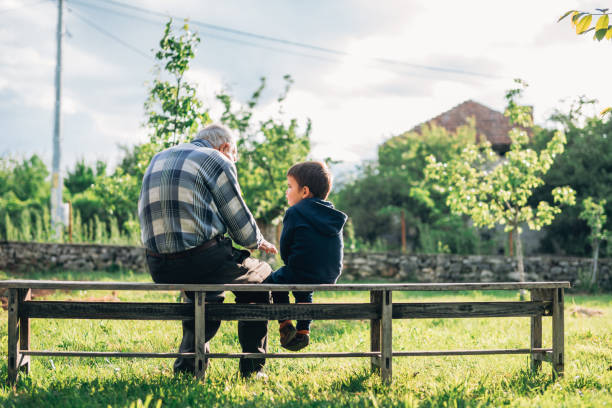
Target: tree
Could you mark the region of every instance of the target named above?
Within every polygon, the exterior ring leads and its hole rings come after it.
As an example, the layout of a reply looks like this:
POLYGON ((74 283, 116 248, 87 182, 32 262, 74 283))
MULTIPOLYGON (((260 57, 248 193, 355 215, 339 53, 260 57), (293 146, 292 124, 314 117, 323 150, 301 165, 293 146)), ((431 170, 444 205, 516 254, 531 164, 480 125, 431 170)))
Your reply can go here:
POLYGON ((419 235, 423 235, 423 225, 432 224, 439 220, 441 216, 448 214, 444 207, 436 204, 443 201, 440 193, 432 190, 426 185, 423 170, 426 165, 426 157, 432 154, 443 160, 449 160, 457 156, 466 145, 476 143, 476 134, 474 122, 471 118, 467 125, 459 127, 455 134, 450 134, 445 128, 434 125, 424 125, 419 132, 411 131, 391 139, 379 147, 378 154, 378 167, 379 175, 389 189, 390 197, 390 203, 381 210, 385 212, 399 212, 402 232, 402 251, 406 250, 405 234, 407 221, 416 225, 419 235))
POLYGON ((591 230, 590 237, 592 241, 593 255, 593 270, 591 280, 591 288, 597 283, 597 267, 599 252, 599 248, 600 242, 608 239, 608 231, 604 229, 604 226, 607 218, 605 212, 606 199, 603 199, 598 202, 594 201, 591 197, 587 197, 583 202, 584 209, 579 216, 582 219, 586 221, 591 230))
MULTIPOLYGON (((152 157, 162 149, 191 140, 199 129, 211 121, 210 115, 197 96, 195 86, 187 82, 184 77, 189 68, 200 40, 198 34, 190 30, 186 23, 177 33, 173 28, 171 19, 166 25, 156 56, 156 77, 145 104, 147 118, 146 123, 150 130, 150 141, 126 150, 124 158, 111 176, 97 178, 93 188, 94 193, 104 201, 104 209, 118 218, 122 228, 136 213, 141 181, 152 157)), ((245 200, 257 219, 264 224, 274 222, 282 213, 285 206, 284 195, 286 170, 294 163, 305 159, 310 149, 310 121, 303 132, 299 132, 297 120, 292 118, 288 123, 273 117, 253 125, 253 112, 265 87, 265 78, 248 102, 244 105, 236 104, 228 93, 222 92, 216 98, 224 107, 219 120, 238 132, 239 138, 237 142, 240 159, 237 164, 240 183, 245 200)), ((289 91, 292 80, 286 75, 286 88, 277 101, 280 105, 289 91)))
MULTIPOLYGON (((286 207, 286 201, 284 193, 286 185, 286 173, 292 165, 306 159, 310 150, 311 121, 307 121, 305 129, 300 132, 297 119, 293 118, 286 123, 280 119, 272 118, 261 121, 256 125, 252 124, 253 112, 265 87, 265 78, 261 78, 260 84, 245 106, 235 107, 230 95, 223 93, 217 95, 217 99, 222 102, 224 109, 220 120, 231 128, 239 132, 238 151, 241 158, 236 164, 240 183, 245 200, 253 215, 264 228, 271 224, 279 225, 280 218, 286 207)), ((282 113, 282 103, 290 90, 293 80, 289 75, 284 75, 285 89, 277 99, 279 106, 279 117, 282 113)))
POLYGON ((349 214, 354 224, 356 235, 364 241, 373 243, 382 237, 389 238, 399 237, 403 250, 407 250, 408 242, 407 237, 411 238, 413 250, 428 252, 434 252, 443 247, 454 253, 470 253, 479 252, 478 243, 478 234, 474 229, 467 227, 461 218, 449 213, 448 207, 443 204, 447 194, 432 190, 425 180, 424 171, 427 157, 432 154, 446 161, 457 157, 466 145, 476 143, 476 133, 473 121, 469 120, 467 125, 458 128, 456 132, 451 134, 444 127, 424 125, 419 131, 411 131, 391 138, 379 147, 377 161, 364 166, 361 176, 345 186, 335 197, 338 207, 349 214), (399 228, 394 221, 399 215, 399 228))
POLYGON ((50 186, 46 179, 50 174, 44 163, 36 154, 30 157, 17 160, 12 158, 0 159, 0 234, 7 239, 13 239, 30 240, 32 229, 29 227, 44 218, 44 213, 49 211, 50 186))
POLYGON ((72 197, 77 194, 83 192, 93 185, 97 176, 102 176, 105 174, 107 166, 105 162, 98 160, 93 167, 86 164, 83 158, 76 163, 74 170, 67 172, 67 176, 64 180, 64 185, 69 193, 69 197, 72 197))
POLYGON ((197 33, 190 30, 186 21, 179 32, 174 32, 171 18, 167 23, 155 57, 157 64, 154 69, 157 74, 149 93, 149 97, 145 103, 145 109, 148 117, 147 124, 152 131, 151 141, 163 149, 190 140, 196 131, 210 121, 208 113, 202 109, 203 103, 196 97, 196 88, 184 80, 184 75, 188 71, 190 62, 195 56, 195 52, 200 39, 197 33))
MULTIPOLYGON (((552 201, 552 190, 569 184, 576 192, 576 202, 582 202, 588 197, 608 198, 612 196, 612 137, 612 120, 602 118, 594 113, 589 113, 594 100, 582 96, 572 103, 568 111, 556 110, 549 119, 556 128, 561 127, 567 139, 564 153, 558 156, 548 172, 543 176, 544 184, 535 190, 529 204, 536 205, 541 200, 552 201)), ((589 238, 589 229, 585 222, 579 219, 580 207, 574 206, 566 209, 556 217, 552 224, 545 228, 540 250, 547 253, 566 254, 576 256, 587 256, 592 253, 591 242, 589 238)), ((535 129, 532 147, 536 150, 544 149, 557 131, 549 129, 535 129)), ((608 249, 605 242, 600 244, 600 255, 605 256, 608 249)), ((609 199, 606 204, 606 214, 612 212, 612 203, 609 199)), ((607 228, 612 228, 612 223, 608 219, 607 228)))
POLYGON ((92 189, 81 194, 76 200, 82 209, 83 220, 87 221, 90 217, 97 216, 103 221, 117 220, 121 229, 126 230, 126 224, 136 217, 138 200, 142 179, 152 157, 158 152, 164 149, 191 139, 199 128, 210 122, 210 118, 201 101, 197 98, 195 86, 186 81, 184 77, 190 66, 200 40, 199 36, 191 30, 186 22, 177 32, 173 27, 173 21, 171 18, 166 25, 155 56, 156 64, 154 68, 155 78, 144 106, 147 117, 146 124, 150 130, 150 141, 131 148, 124 148, 125 155, 120 164, 111 175, 97 177, 92 189))
MULTIPOLYGON (((488 143, 466 147, 458 158, 446 163, 440 162, 433 156, 428 157, 428 164, 425 171, 428 179, 437 184, 439 189, 449 193, 446 202, 454 213, 469 215, 477 226, 485 226, 492 227, 496 224, 505 225, 505 231, 512 231, 516 242, 517 271, 521 282, 525 281, 521 236, 522 224, 526 222, 530 229, 538 230, 551 223, 554 218, 561 210, 558 205, 552 205, 546 201, 540 201, 535 209, 528 202, 535 188, 543 184, 542 176, 549 170, 557 156, 563 153, 566 140, 564 134, 558 130, 542 151, 537 152, 528 147, 529 137, 525 129, 533 126, 530 107, 517 105, 516 99, 521 96, 526 84, 519 80, 515 80, 521 87, 507 91, 506 97, 508 104, 505 114, 515 126, 509 133, 512 145, 503 162, 497 164, 498 158, 488 143)), ((575 192, 568 186, 554 188, 552 192, 555 204, 575 204, 575 192)), ((523 290, 520 298, 524 298, 523 290)))

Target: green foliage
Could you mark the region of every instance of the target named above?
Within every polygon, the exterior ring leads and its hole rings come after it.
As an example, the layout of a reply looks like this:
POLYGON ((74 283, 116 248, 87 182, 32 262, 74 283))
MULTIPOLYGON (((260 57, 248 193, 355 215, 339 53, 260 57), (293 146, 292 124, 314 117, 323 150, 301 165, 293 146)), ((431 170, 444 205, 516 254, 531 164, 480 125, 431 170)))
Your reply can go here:
MULTIPOLYGON (((256 125, 252 123, 253 112, 265 87, 265 78, 261 78, 260 85, 245 105, 235 107, 230 95, 223 93, 217 95, 217 99, 223 104, 224 110, 221 116, 221 122, 240 133, 240 137, 237 143, 239 159, 236 165, 240 184, 245 201, 256 219, 266 224, 277 224, 286 207, 285 191, 286 187, 286 173, 293 164, 305 160, 310 150, 311 123, 308 121, 304 130, 300 131, 297 119, 293 118, 287 122, 275 118, 259 121, 256 125)), ((284 75, 285 87, 284 92, 276 99, 279 106, 279 113, 282 112, 282 104, 293 82, 289 75, 284 75)))
POLYGON ((593 240, 604 240, 608 239, 608 232, 604 227, 606 223, 607 217, 605 213, 605 207, 607 200, 603 199, 599 200, 599 202, 594 201, 592 197, 587 197, 583 202, 583 210, 580 214, 579 217, 587 222, 588 225, 591 230, 590 238, 593 240))
MULTIPOLYGON (((557 111, 549 118, 555 125, 562 126, 567 139, 564 153, 557 157, 547 174, 543 177, 545 184, 536 189, 529 203, 533 204, 543 200, 552 201, 552 189, 570 184, 576 192, 576 200, 582 202, 588 197, 612 198, 612 136, 612 120, 586 114, 588 108, 597 102, 581 96, 577 101, 573 102, 568 111, 557 111)), ((580 207, 568 207, 546 228, 541 250, 548 253, 563 253, 576 256, 590 255, 592 248, 589 236, 590 231, 585 222, 579 219, 580 207)), ((535 134, 532 144, 534 149, 543 149, 554 136, 554 131, 540 128, 535 134)), ((612 203, 608 200, 605 206, 606 213, 612 212, 612 203)), ((602 254, 606 254, 609 248, 602 244, 602 254)), ((608 219, 606 226, 608 230, 612 229, 612 223, 608 219)))
POLYGON ((82 159, 76 163, 74 170, 67 172, 67 176, 63 182, 65 187, 69 193, 69 197, 72 197, 77 194, 84 192, 95 183, 96 177, 105 175, 107 165, 105 162, 98 160, 95 165, 95 167, 90 166, 85 163, 84 159, 82 159))
POLYGON ((160 150, 190 140, 197 130, 210 121, 209 114, 202 109, 203 103, 196 97, 196 88, 184 80, 184 74, 189 69, 189 65, 194 56, 200 40, 198 34, 190 30, 187 21, 177 33, 172 26, 172 18, 166 25, 163 36, 159 43, 159 49, 155 55, 157 76, 154 81, 145 105, 148 127, 152 130, 151 142, 157 145, 160 150))
MULTIPOLYGON (((507 114, 513 123, 521 127, 514 127, 509 134, 512 145, 504 160, 500 164, 498 157, 491 149, 489 144, 467 146, 458 158, 446 163, 440 162, 433 156, 429 156, 426 171, 427 178, 436 183, 439 191, 448 192, 447 203, 454 213, 469 215, 476 225, 492 228, 498 223, 506 226, 506 231, 521 231, 520 224, 527 223, 530 228, 538 230, 543 226, 550 224, 555 215, 561 212, 560 208, 545 201, 538 202, 536 210, 527 203, 535 188, 544 184, 542 177, 550 169, 557 155, 563 153, 566 140, 562 132, 557 131, 543 150, 539 153, 528 147, 529 137, 526 130, 522 128, 532 126, 530 115, 523 109, 516 109, 515 97, 520 96, 520 92, 511 89, 507 95, 509 102, 507 114)), ((569 186, 555 188, 552 192, 554 203, 574 205, 575 201, 575 193, 569 186)))
POLYGON ((338 207, 348 213, 354 224, 356 236, 362 241, 373 243, 382 237, 396 245, 401 234, 401 229, 397 222, 398 214, 404 213, 407 226, 407 234, 415 251, 431 253, 439 249, 456 253, 480 253, 484 248, 480 245, 477 230, 467 226, 460 217, 450 214, 448 209, 444 204, 447 193, 434 190, 426 180, 424 173, 427 157, 432 154, 448 160, 458 157, 465 146, 475 144, 476 134, 473 120, 469 120, 467 125, 460 127, 453 135, 442 127, 425 125, 417 132, 408 132, 392 138, 379 147, 377 161, 366 165, 362 170, 362 176, 347 185, 333 197, 338 207))
POLYGON ((34 154, 28 159, 24 159, 20 162, 15 160, 9 159, 5 168, 11 168, 7 178, 4 191, 0 191, 0 196, 9 189, 15 194, 16 198, 22 201, 27 201, 41 203, 48 199, 50 195, 49 184, 45 181, 49 174, 41 158, 34 154))
POLYGON ((505 231, 516 231, 516 253, 520 280, 524 281, 524 275, 521 239, 522 224, 526 223, 531 229, 538 230, 552 222, 555 216, 561 212, 560 204, 574 205, 575 201, 575 191, 566 185, 552 189, 553 204, 541 200, 534 208, 528 201, 536 188, 544 184, 543 176, 548 172, 557 156, 563 153, 566 142, 565 135, 558 130, 540 153, 528 147, 529 137, 526 129, 533 126, 530 111, 516 103, 516 98, 520 97, 526 83, 517 80, 520 88, 510 90, 506 95, 508 106, 505 114, 515 126, 510 130, 509 135, 512 142, 510 150, 501 163, 487 142, 477 146, 472 145, 465 148, 458 158, 445 163, 437 160, 434 156, 430 156, 425 170, 427 178, 435 184, 440 191, 449 192, 446 202, 454 214, 464 214, 470 216, 476 226, 485 226, 491 228, 498 224, 505 225, 505 231))
MULTIPOLYGON (((199 128, 207 124, 211 119, 196 94, 196 88, 183 79, 201 39, 185 25, 178 33, 174 33, 171 19, 166 26, 159 50, 156 54, 158 74, 145 105, 148 126, 151 130, 150 142, 125 150, 125 156, 112 176, 97 178, 91 192, 103 201, 103 210, 112 217, 107 219, 98 213, 99 218, 108 222, 117 217, 121 230, 134 237, 137 230, 127 223, 136 218, 138 200, 142 178, 154 154, 167 147, 190 140, 199 128), (162 81, 161 75, 169 76, 172 81, 162 81)), ((284 193, 286 181, 286 172, 292 164, 305 159, 310 149, 310 121, 303 132, 299 132, 297 120, 291 119, 288 123, 272 118, 252 125, 253 111, 265 86, 263 77, 261 84, 246 105, 237 107, 228 93, 217 94, 217 100, 223 104, 223 111, 219 120, 239 133, 238 152, 241 159, 236 163, 240 182, 245 201, 257 219, 266 223, 277 221, 285 206, 284 193)), ((278 100, 279 105, 284 100, 292 82, 291 77, 285 76, 286 88, 278 100)), ((85 209, 81 208, 84 219, 90 219, 85 214, 85 209)))
POLYGON ((0 235, 8 239, 32 239, 32 234, 36 231, 31 228, 36 223, 35 214, 39 214, 48 209, 50 194, 50 185, 46 180, 49 174, 42 160, 36 154, 30 157, 19 160, 12 158, 0 158, 0 235))
POLYGON ((597 272, 600 243, 609 239, 609 232, 604 227, 607 217, 605 213, 605 208, 606 200, 603 199, 596 203, 591 197, 587 197, 583 202, 584 209, 579 216, 582 219, 586 221, 591 230, 590 236, 593 249, 593 271, 591 281, 591 286, 594 287, 597 283, 597 272))

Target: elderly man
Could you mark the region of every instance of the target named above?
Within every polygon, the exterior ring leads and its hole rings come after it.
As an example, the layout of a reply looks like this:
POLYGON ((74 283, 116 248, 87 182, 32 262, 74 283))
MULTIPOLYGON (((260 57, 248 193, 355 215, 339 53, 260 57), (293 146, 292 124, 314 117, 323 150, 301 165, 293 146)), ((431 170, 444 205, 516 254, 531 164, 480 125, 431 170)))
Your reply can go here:
MULTIPOLYGON (((146 249, 146 259, 153 280, 157 283, 196 283, 208 284, 235 283, 261 283, 271 272, 270 265, 250 257, 250 251, 233 248, 231 239, 224 237, 226 231, 233 241, 246 248, 262 250, 269 253, 277 253, 276 248, 263 238, 253 217, 242 198, 234 163, 237 159, 236 143, 231 132, 224 125, 212 124, 201 130, 193 141, 166 149, 154 156, 144 175, 138 208, 143 243, 146 249)), ((238 325, 238 334, 243 353, 265 353, 267 348, 267 321, 240 321, 238 325)), ((178 352, 195 352, 194 320, 183 321, 183 337, 178 352)), ((237 303, 270 303, 270 292, 235 292, 237 303)), ((239 372, 245 377, 261 372, 266 361, 262 359, 240 359, 239 372)), ((194 372, 194 359, 178 357, 174 365, 174 372, 194 372)), ((219 329, 220 321, 205 321, 205 347, 219 329)), ((206 301, 223 303, 224 292, 206 293, 206 301)), ((193 302, 194 292, 186 292, 187 300, 193 302)))

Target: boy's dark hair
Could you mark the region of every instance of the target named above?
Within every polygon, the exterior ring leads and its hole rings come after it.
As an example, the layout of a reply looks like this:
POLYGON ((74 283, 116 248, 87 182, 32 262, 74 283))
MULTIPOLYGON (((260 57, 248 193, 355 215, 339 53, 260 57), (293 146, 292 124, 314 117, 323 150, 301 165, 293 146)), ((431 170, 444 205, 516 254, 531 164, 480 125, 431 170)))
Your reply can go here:
POLYGON ((326 199, 332 187, 332 176, 325 163, 314 161, 296 163, 288 171, 287 176, 292 176, 296 181, 300 187, 307 186, 310 190, 314 197, 321 199, 326 199))

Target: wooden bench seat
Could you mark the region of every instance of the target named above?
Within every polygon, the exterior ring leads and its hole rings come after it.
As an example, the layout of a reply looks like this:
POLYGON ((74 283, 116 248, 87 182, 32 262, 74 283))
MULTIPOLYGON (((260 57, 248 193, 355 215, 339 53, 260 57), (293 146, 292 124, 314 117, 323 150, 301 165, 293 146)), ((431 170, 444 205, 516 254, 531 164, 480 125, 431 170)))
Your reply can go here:
POLYGON ((179 356, 196 358, 196 376, 204 376, 204 361, 208 358, 262 358, 366 357, 371 359, 372 370, 380 373, 384 382, 389 383, 392 377, 392 357, 512 354, 530 354, 533 369, 539 369, 543 360, 552 363, 554 377, 562 375, 564 364, 564 335, 563 302, 564 289, 570 287, 569 282, 489 283, 295 285, 208 285, 78 281, 0 280, 0 286, 9 289, 8 318, 8 382, 14 384, 20 370, 30 372, 30 356, 140 357, 175 358, 179 356), (289 353, 206 353, 204 345, 205 318, 211 320, 370 320, 370 351, 325 353, 311 352, 289 353), (196 353, 97 352, 30 350, 30 322, 31 318, 50 319, 174 320, 195 319, 196 353), (529 347, 517 349, 415 351, 394 351, 392 345, 392 319, 439 318, 482 318, 487 317, 531 317, 531 339, 529 347), (294 291, 370 291, 370 302, 363 303, 265 304, 207 304, 204 300, 206 291, 294 291), (74 290, 195 291, 195 303, 105 302, 73 301, 31 301, 31 289, 74 290), (531 292, 531 301, 476 302, 472 301, 454 302, 395 303, 391 300, 394 291, 428 291, 515 290, 525 289, 531 292), (542 348, 542 316, 552 317, 552 347, 542 348))

